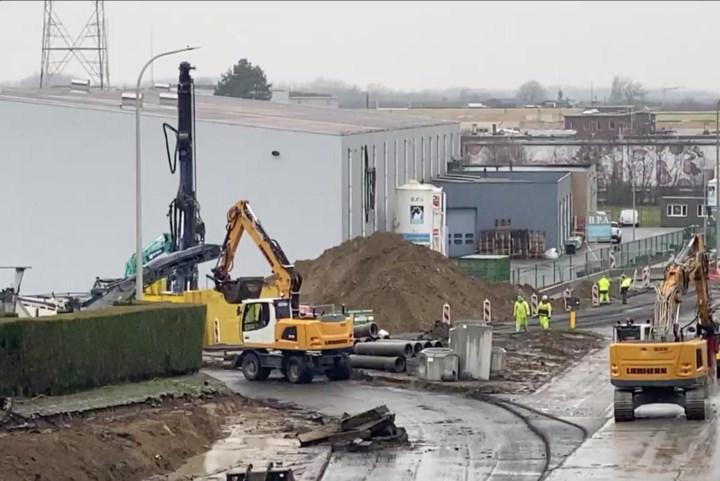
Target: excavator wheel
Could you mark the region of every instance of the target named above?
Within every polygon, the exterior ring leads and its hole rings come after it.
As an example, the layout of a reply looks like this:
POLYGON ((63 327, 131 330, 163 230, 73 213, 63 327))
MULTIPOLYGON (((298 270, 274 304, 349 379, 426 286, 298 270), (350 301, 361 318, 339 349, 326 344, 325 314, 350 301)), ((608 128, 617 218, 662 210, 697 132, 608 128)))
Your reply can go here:
POLYGON ((351 376, 351 366, 347 355, 343 355, 342 357, 336 359, 334 364, 332 368, 326 371, 327 378, 331 381, 342 381, 349 380, 351 376))
POLYGON ((701 421, 706 419, 706 405, 705 401, 706 397, 706 389, 701 387, 696 389, 688 390, 685 393, 685 403, 684 408, 687 421, 701 421))
POLYGON ((241 361, 241 367, 244 377, 249 381, 265 381, 270 375, 272 369, 261 367, 260 358, 254 353, 251 352, 244 355, 241 361))
POLYGON ((635 409, 633 397, 634 397, 634 393, 630 391, 626 391, 616 390, 614 396, 614 419, 616 423, 623 422, 630 422, 635 420, 635 409))
POLYGON ((295 384, 306 384, 312 382, 313 376, 312 366, 307 362, 303 356, 294 355, 287 359, 286 376, 289 382, 295 384))

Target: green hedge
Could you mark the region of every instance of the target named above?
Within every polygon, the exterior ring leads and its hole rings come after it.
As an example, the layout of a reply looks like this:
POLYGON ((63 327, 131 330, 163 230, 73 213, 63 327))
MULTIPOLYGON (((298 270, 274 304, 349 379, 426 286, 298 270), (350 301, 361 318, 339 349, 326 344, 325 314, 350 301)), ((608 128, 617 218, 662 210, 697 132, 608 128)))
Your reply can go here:
POLYGON ((57 395, 119 382, 134 381, 156 377, 178 375, 198 370, 202 361, 202 347, 206 308, 202 305, 172 304, 154 304, 116 307, 100 310, 29 319, 0 320, 0 396, 18 396, 57 395))

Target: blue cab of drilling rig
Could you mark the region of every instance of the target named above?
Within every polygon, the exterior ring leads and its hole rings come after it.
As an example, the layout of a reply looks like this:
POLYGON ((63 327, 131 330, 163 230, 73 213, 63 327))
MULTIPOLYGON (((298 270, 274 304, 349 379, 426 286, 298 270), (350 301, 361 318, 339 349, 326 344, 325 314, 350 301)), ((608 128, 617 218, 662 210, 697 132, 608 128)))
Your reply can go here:
MULTIPOLYGON (((173 175, 179 169, 179 187, 176 196, 170 204, 168 213, 171 240, 170 245, 170 252, 181 251, 205 243, 205 226, 200 215, 200 207, 197 201, 196 190, 196 177, 194 144, 195 130, 195 86, 189 71, 195 69, 187 61, 179 64, 179 80, 177 88, 177 103, 178 125, 176 129, 166 123, 163 126, 170 170, 173 175), (168 129, 176 135, 175 153, 171 155, 168 139, 168 129)), ((178 268, 168 280, 170 289, 175 293, 198 289, 198 268, 196 264, 182 268, 178 268)))

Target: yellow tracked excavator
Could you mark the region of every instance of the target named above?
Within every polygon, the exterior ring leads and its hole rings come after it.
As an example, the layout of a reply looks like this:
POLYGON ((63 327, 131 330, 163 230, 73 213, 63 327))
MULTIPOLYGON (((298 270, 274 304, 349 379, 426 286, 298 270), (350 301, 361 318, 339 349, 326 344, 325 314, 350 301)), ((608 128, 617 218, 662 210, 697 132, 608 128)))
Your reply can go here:
POLYGON ((665 269, 663 281, 655 287, 657 296, 652 320, 646 323, 635 323, 630 320, 616 325, 610 351, 610 380, 615 389, 614 416, 616 422, 634 421, 635 410, 642 405, 658 403, 676 404, 684 407, 687 420, 704 420, 706 416, 706 399, 716 382, 717 327, 712 318, 712 312, 709 305, 708 260, 702 237, 697 233, 665 269), (681 297, 687 293, 692 280, 696 298, 696 311, 694 319, 683 326, 679 320, 681 297))

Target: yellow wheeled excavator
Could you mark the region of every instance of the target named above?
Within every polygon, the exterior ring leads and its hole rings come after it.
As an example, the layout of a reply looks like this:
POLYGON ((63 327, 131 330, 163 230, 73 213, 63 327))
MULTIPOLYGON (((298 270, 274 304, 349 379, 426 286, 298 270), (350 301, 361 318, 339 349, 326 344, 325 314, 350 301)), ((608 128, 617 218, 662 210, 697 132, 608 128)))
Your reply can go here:
POLYGON ((318 319, 313 316, 300 316, 300 290, 303 279, 290 262, 279 244, 268 235, 251 209, 248 201, 240 200, 228 211, 226 233, 217 265, 212 271, 216 290, 223 295, 227 303, 236 305, 240 323, 241 342, 235 354, 234 365, 241 368, 245 377, 252 381, 267 379, 273 369, 278 369, 292 383, 310 383, 315 374, 324 374, 331 380, 348 380, 351 374, 349 355, 353 346, 353 321, 346 315, 331 316, 318 319), (245 232, 253 240, 271 266, 277 297, 259 297, 263 286, 263 278, 245 278, 231 279, 230 272, 233 266, 236 249, 245 232))
POLYGON ((613 342, 610 347, 610 380, 615 389, 614 416, 616 422, 634 421, 635 410, 642 405, 658 403, 676 404, 684 407, 687 420, 704 420, 706 416, 706 399, 716 381, 717 327, 712 318, 708 280, 708 260, 702 237, 697 233, 665 269, 663 281, 655 287, 657 296, 652 320, 646 323, 635 323, 630 320, 615 326, 613 342), (696 299, 696 313, 692 322, 682 325, 679 320, 680 304, 684 295, 693 281, 696 299))

